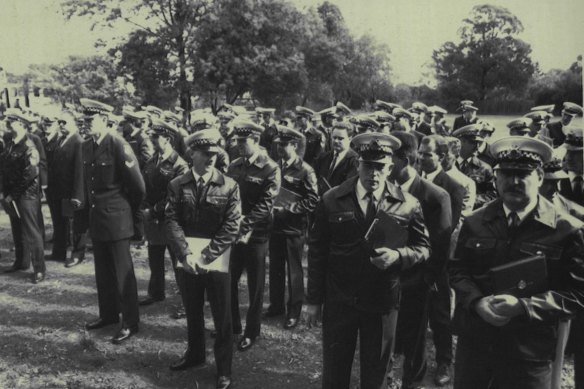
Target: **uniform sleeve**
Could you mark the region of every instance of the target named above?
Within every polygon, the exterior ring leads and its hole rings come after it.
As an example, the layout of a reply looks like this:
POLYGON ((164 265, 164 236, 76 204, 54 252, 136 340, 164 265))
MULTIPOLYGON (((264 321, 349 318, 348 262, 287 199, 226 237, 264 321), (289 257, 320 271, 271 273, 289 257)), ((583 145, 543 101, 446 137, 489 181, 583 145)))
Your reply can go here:
POLYGON ((208 247, 205 248, 202 253, 208 263, 212 262, 228 248, 235 240, 238 236, 242 213, 241 208, 241 202, 239 188, 237 184, 235 185, 229 194, 228 200, 221 226, 212 239, 208 247))
POLYGON ((564 248, 558 271, 560 272, 560 281, 555 285, 551 285, 552 289, 544 293, 539 294, 526 298, 521 298, 520 301, 525 309, 528 318, 532 321, 550 321, 564 317, 568 317, 580 312, 584 311, 584 234, 582 228, 578 228, 568 239, 564 248))
POLYGON ((178 260, 182 262, 191 252, 188 247, 183 230, 179 223, 178 214, 178 185, 171 181, 168 186, 164 218, 165 228, 171 250, 178 260))
POLYGON ((257 202, 251 210, 248 215, 245 216, 241 224, 241 235, 245 235, 254 228, 254 224, 267 218, 271 215, 275 199, 279 192, 280 191, 281 181, 280 169, 275 165, 268 174, 263 183, 262 194, 257 202))
POLYGON ((402 270, 408 269, 417 264, 426 261, 430 255, 430 244, 428 231, 424 223, 424 219, 421 207, 418 203, 414 211, 408 227, 408 245, 404 247, 395 249, 400 255, 401 266, 402 270))
POLYGON ((303 189, 302 191, 304 195, 302 199, 290 205, 290 212, 297 214, 308 214, 313 212, 316 207, 319 198, 318 194, 317 179, 314 170, 309 166, 303 178, 303 189))
POLYGON ((39 153, 33 143, 29 143, 26 151, 24 155, 25 161, 25 166, 20 179, 13 189, 11 193, 7 193, 11 198, 15 200, 19 199, 40 174, 40 166, 39 168, 40 158, 39 153))
POLYGON ((41 140, 37 137, 32 137, 33 141, 36 148, 38 152, 39 157, 39 161, 38 165, 40 182, 41 187, 45 188, 48 184, 48 164, 46 155, 44 147, 41 140))
POLYGON ((308 270, 307 293, 306 299, 307 303, 319 305, 324 302, 325 293, 326 273, 329 255, 330 241, 330 230, 325 205, 322 199, 317 206, 313 225, 309 233, 308 246, 308 270))
POLYGON ((71 198, 79 200, 83 203, 87 200, 83 197, 85 197, 84 180, 84 168, 82 154, 82 149, 83 145, 81 141, 75 143, 74 156, 74 168, 73 189, 71 194, 71 198))
POLYGON ((121 147, 119 158, 117 160, 118 165, 117 168, 122 174, 122 179, 129 202, 134 212, 139 211, 140 206, 145 197, 145 183, 139 168, 138 162, 131 148, 131 146, 121 139, 119 144, 121 147))

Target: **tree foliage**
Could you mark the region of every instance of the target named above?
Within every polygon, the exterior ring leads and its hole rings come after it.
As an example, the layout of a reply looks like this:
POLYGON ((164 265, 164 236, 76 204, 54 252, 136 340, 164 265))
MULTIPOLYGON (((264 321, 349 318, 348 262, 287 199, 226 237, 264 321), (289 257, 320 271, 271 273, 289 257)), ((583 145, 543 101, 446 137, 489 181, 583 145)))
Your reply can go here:
POLYGON ((534 100, 534 105, 549 104, 555 104, 559 111, 563 102, 568 101, 582 105, 582 95, 583 91, 582 76, 582 56, 578 56, 577 60, 566 70, 553 69, 534 78, 528 92, 534 100))

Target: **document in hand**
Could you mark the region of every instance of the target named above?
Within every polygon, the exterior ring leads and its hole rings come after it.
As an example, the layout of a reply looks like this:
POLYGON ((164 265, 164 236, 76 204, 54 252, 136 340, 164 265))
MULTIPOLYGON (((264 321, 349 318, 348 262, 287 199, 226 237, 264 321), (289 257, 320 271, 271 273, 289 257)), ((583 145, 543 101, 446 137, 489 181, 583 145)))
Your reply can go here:
POLYGON ((297 193, 287 189, 282 186, 278 195, 275 200, 274 207, 277 208, 285 208, 289 205, 294 203, 302 199, 301 195, 297 193))
POLYGON ((365 240, 371 245, 373 249, 384 247, 395 249, 406 246, 409 237, 407 224, 405 222, 401 222, 394 216, 389 215, 384 210, 379 210, 365 235, 365 240))
MULTIPOLYGON (((204 264, 198 263, 199 267, 209 271, 214 271, 224 273, 229 273, 229 263, 231 247, 229 247, 226 251, 209 264, 204 264)), ((201 258, 201 252, 208 246, 212 239, 189 237, 185 237, 186 241, 191 252, 193 256, 197 258, 201 258)))
POLYGON ((536 255, 491 268, 489 271, 493 286, 493 294, 509 294, 518 298, 527 297, 547 291, 549 289, 548 285, 547 266, 544 255, 536 255))

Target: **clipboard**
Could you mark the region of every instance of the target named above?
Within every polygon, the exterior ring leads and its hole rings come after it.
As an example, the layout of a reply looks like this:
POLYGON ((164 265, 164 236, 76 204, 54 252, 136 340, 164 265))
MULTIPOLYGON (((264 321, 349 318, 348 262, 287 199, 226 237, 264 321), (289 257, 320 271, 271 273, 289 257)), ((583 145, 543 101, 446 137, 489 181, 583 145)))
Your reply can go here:
POLYGON ((278 195, 275 200, 274 204, 274 208, 278 208, 283 209, 287 208, 289 205, 299 201, 302 199, 302 196, 299 194, 283 187, 281 187, 278 195))
POLYGON ((547 264, 544 255, 536 255, 491 268, 489 272, 493 287, 492 294, 510 294, 518 298, 526 297, 530 297, 536 294, 544 292, 549 289, 548 282, 547 264))
POLYGON ((398 248, 406 246, 408 241, 409 235, 407 222, 398 220, 395 216, 391 216, 382 210, 378 210, 363 239, 374 249, 382 247, 386 247, 394 250, 398 248))
MULTIPOLYGON (((231 246, 229 246, 224 252, 209 264, 197 263, 199 267, 210 272, 228 273, 229 271, 230 258, 231 246)), ((188 246, 193 256, 197 258, 201 258, 201 252, 208 246, 211 241, 211 239, 193 237, 185 237, 188 246)), ((178 261, 177 266, 178 268, 182 267, 182 263, 178 261)))

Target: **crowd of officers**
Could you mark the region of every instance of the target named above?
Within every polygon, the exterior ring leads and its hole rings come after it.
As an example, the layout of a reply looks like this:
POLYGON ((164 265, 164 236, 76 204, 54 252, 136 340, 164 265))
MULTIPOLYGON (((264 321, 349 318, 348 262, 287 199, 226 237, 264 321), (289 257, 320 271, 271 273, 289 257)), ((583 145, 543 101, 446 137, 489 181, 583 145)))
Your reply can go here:
POLYGON ((452 129, 445 122, 446 109, 417 102, 410 108, 378 100, 373 111, 355 114, 342 102, 320 112, 299 106, 276 119, 274 109, 258 108, 253 111, 225 104, 216 115, 205 109, 192 111, 189 122, 180 107, 168 112, 153 106, 123 108, 119 117, 108 104, 81 98, 79 108, 61 112, 36 112, 7 108, 0 121, 0 201, 10 218, 16 258, 6 273, 28 270, 32 262, 34 284, 45 280, 44 227, 41 199, 46 198, 54 231, 50 259, 72 267, 84 261, 88 239, 92 241, 100 318, 86 324, 87 331, 121 323, 112 341, 119 345, 138 332, 139 307, 165 300, 165 255, 168 250, 187 320, 188 342, 184 356, 170 366, 175 371, 205 364, 204 302, 209 301, 213 318, 218 389, 230 387, 234 334, 239 351, 252 349, 261 332, 262 317, 282 317, 285 330, 297 327, 304 307, 307 325, 323 321, 323 388, 348 388, 357 339, 360 345, 361 388, 380 388, 398 378, 391 375, 395 354, 404 354, 402 388, 420 388, 427 370, 426 330, 432 328, 437 367, 434 380, 438 386, 450 383, 453 363, 453 332, 458 335, 454 388, 550 388, 555 372, 551 365, 564 353, 558 335, 572 317, 571 343, 575 354, 577 388, 584 384, 584 326, 581 311, 584 306, 584 213, 582 128, 572 124, 573 118, 582 114, 582 107, 566 101, 560 121, 551 121, 554 105, 540 106, 508 124, 509 135, 490 142, 495 126, 479 118, 473 101, 462 101, 452 129), (526 298, 494 293, 488 270, 536 254, 545 254, 549 289, 526 298), (151 274, 147 294, 139 300, 129 242, 146 239, 151 274), (390 218, 397 227, 392 246, 373 247, 367 237, 381 213, 390 218), (238 284, 246 271, 249 307, 242 327, 238 284), (263 312, 267 257, 269 261, 269 307, 263 312), (308 245, 308 284, 304 283, 303 256, 308 245), (217 270, 214 261, 223 261, 228 254, 228 270, 217 270), (209 239, 203 248, 192 247, 192 238, 209 239))

